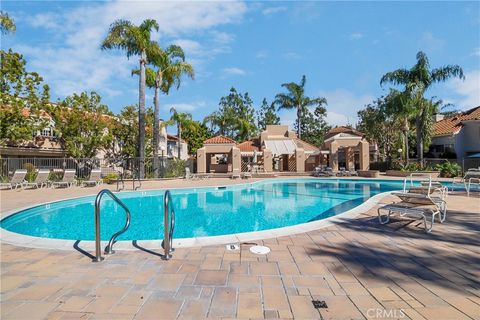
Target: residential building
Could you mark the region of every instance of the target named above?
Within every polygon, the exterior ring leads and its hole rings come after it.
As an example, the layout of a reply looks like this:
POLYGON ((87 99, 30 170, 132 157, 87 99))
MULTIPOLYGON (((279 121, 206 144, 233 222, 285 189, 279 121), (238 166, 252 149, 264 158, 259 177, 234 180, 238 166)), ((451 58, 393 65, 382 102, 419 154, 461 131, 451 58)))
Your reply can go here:
POLYGON ((436 121, 433 126, 433 135, 429 153, 435 157, 444 158, 452 158, 463 159, 476 154, 480 153, 480 106, 446 118, 441 115, 436 115, 435 118, 436 121))

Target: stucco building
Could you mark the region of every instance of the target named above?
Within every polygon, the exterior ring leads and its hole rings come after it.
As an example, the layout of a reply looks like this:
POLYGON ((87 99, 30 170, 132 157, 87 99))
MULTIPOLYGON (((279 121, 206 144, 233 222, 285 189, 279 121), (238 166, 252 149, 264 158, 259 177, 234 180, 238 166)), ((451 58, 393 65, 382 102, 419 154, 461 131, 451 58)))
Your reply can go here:
POLYGON ((468 158, 473 155, 480 153, 480 106, 447 118, 440 115, 436 115, 435 122, 433 126, 434 135, 433 135, 430 149, 430 153, 436 157, 450 157, 455 155, 457 159, 461 159, 468 158))

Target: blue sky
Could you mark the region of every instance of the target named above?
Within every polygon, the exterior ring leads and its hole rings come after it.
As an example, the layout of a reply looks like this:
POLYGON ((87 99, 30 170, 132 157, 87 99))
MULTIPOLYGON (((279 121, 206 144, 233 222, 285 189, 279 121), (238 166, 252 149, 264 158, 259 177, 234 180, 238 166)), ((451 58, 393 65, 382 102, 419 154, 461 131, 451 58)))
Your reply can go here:
MULTIPOLYGON (((196 80, 184 80, 181 89, 161 98, 161 116, 165 119, 171 106, 190 113, 199 120, 216 109, 221 96, 226 95, 231 85, 241 92, 248 92, 258 107, 264 97, 271 101, 284 82, 299 81, 304 73, 307 78, 306 92, 311 96, 322 96, 328 99, 328 120, 332 125, 355 124, 357 111, 377 97, 388 91, 388 87, 380 88, 379 81, 383 73, 402 67, 411 67, 415 62, 415 55, 420 49, 426 52, 433 67, 449 64, 460 64, 466 74, 466 81, 453 80, 434 86, 426 96, 437 96, 463 110, 480 105, 480 2, 242 2, 238 1, 192 2, 114 1, 104 2, 82 1, 2 1, 2 9, 8 12, 17 22, 17 34, 2 37, 2 49, 12 48, 26 56, 30 70, 38 71, 52 88, 52 101, 83 90, 99 92, 112 111, 118 112, 123 106, 138 103, 138 79, 131 76, 131 69, 137 66, 137 58, 128 59, 121 51, 100 51, 100 43, 107 33, 109 24, 120 17, 138 23, 147 18, 154 18, 160 23, 160 32, 152 35, 163 47, 176 42, 186 50, 188 60, 195 66, 196 80)), ((282 122, 290 125, 295 117, 294 111, 280 111, 282 122)), ((146 99, 150 106, 153 93, 149 91, 146 99)))

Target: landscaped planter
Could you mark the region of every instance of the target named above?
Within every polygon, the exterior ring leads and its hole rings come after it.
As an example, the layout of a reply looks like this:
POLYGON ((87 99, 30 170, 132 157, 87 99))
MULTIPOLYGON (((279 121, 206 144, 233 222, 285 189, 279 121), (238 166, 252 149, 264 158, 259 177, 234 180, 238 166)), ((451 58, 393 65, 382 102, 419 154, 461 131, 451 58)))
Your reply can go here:
POLYGON ((377 170, 358 170, 357 172, 359 177, 377 178, 379 177, 379 173, 381 173, 377 170))
POLYGON ((386 173, 387 176, 403 177, 407 177, 411 175, 413 173, 418 174, 422 174, 429 175, 433 178, 438 178, 440 174, 440 172, 438 171, 409 171, 391 170, 387 170, 386 173))

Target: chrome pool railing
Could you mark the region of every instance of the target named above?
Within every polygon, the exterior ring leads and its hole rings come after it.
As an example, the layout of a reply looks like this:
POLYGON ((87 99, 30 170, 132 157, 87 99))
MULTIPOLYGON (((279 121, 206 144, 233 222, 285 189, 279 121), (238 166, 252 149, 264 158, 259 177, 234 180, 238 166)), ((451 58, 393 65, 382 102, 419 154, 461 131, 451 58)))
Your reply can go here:
POLYGON ((174 250, 173 245, 173 235, 175 224, 175 214, 173 206, 173 202, 171 194, 169 190, 167 190, 164 195, 164 238, 162 242, 162 247, 164 250, 164 254, 163 259, 168 260, 172 257, 171 252, 175 251, 174 250), (171 216, 169 220, 170 214, 171 216))
POLYGON ((123 208, 126 213, 126 222, 124 227, 113 235, 110 239, 108 244, 105 249, 105 254, 114 254, 113 248, 116 238, 127 230, 130 224, 131 214, 130 216, 130 211, 126 205, 108 189, 102 189, 97 195, 95 201, 95 239, 96 253, 95 257, 91 262, 99 262, 105 259, 101 255, 101 248, 100 225, 100 206, 102 197, 106 194, 110 196, 115 202, 123 208))

